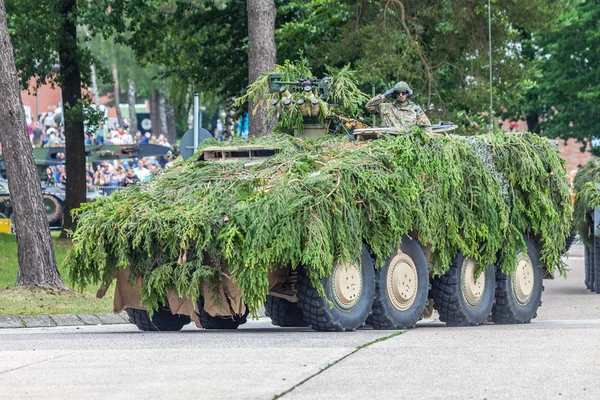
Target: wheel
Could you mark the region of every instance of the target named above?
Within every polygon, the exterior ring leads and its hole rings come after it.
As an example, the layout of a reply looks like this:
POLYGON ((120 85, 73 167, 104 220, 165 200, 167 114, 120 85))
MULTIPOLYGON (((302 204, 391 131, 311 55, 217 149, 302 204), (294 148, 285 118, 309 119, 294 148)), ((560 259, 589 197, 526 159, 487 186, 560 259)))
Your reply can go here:
POLYGON ((567 236, 566 243, 565 253, 567 253, 571 247, 574 242, 576 238, 577 232, 575 229, 573 229, 570 234, 568 238, 567 236))
POLYGON ((304 268, 299 268, 297 286, 299 300, 298 305, 302 309, 304 320, 316 331, 353 331, 364 323, 372 309, 375 287, 373 262, 366 246, 363 245, 360 263, 356 262, 335 265, 330 276, 321 279, 326 297, 321 297, 311 283, 304 268))
POLYGON ((544 272, 540 262, 540 255, 535 243, 530 237, 524 237, 527 249, 518 253, 517 258, 517 265, 515 270, 512 275, 508 275, 501 272, 499 268, 497 272, 496 299, 492 313, 492 319, 494 323, 503 324, 517 324, 528 323, 536 316, 537 310, 541 304, 541 297, 543 289, 543 278, 544 272))
POLYGON ((375 296, 373 304, 373 312, 369 320, 370 325, 375 329, 403 329, 412 328, 421 319, 426 306, 429 289, 429 271, 423 250, 418 241, 404 237, 400 248, 395 248, 391 255, 386 258, 385 263, 380 269, 375 271, 375 296))
POLYGON ((593 262, 590 267, 591 274, 591 286, 592 286, 591 290, 596 292, 596 293, 600 294, 600 239, 593 236, 593 244, 594 248, 593 255, 593 262))
POLYGON ((137 326, 140 331, 178 331, 182 329, 182 327, 190 323, 191 321, 190 317, 184 315, 172 314, 169 308, 161 307, 153 314, 152 319, 150 319, 147 311, 139 309, 129 308, 125 310, 129 317, 129 321, 137 326))
POLYGON ((585 279, 584 281, 586 288, 591 290, 593 286, 593 273, 592 268, 593 264, 594 254, 593 250, 589 248, 586 244, 584 247, 584 259, 585 279))
POLYGON ((42 195, 44 208, 47 218, 49 225, 61 219, 63 214, 63 206, 61 202, 54 196, 47 194, 42 195))
POLYGON ((309 325, 304 321, 301 309, 296 304, 281 298, 269 295, 268 295, 265 304, 265 312, 266 316, 271 318, 272 324, 276 326, 287 327, 305 327, 309 325))
POLYGON ((222 329, 226 330, 237 329, 241 325, 246 323, 249 312, 247 308, 245 314, 241 316, 212 316, 204 310, 204 300, 205 299, 201 298, 198 303, 199 312, 197 313, 200 320, 201 326, 205 329, 222 329))
POLYGON ((434 307, 440 315, 440 320, 450 326, 473 326, 483 324, 490 314, 494 302, 495 282, 495 267, 491 265, 475 279, 477 264, 473 259, 464 256, 459 252, 453 260, 450 269, 442 276, 432 279, 432 287, 430 296, 434 299, 434 307))

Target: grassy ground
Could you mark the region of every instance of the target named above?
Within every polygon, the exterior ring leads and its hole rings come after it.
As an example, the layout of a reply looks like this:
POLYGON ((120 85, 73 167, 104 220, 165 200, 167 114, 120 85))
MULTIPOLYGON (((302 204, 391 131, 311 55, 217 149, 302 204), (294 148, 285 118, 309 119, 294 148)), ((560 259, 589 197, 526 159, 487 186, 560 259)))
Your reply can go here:
MULTIPOLYGON (((15 288, 18 269, 17 247, 15 235, 0 234, 0 315, 68 314, 73 313, 112 313, 113 290, 111 289, 103 299, 97 299, 95 295, 97 288, 89 286, 81 292, 74 291, 68 292, 61 292, 49 290, 15 288)), ((52 232, 55 252, 60 274, 67 285, 71 286, 67 279, 66 272, 61 266, 62 262, 71 246, 70 241, 57 239, 59 232, 52 232)))

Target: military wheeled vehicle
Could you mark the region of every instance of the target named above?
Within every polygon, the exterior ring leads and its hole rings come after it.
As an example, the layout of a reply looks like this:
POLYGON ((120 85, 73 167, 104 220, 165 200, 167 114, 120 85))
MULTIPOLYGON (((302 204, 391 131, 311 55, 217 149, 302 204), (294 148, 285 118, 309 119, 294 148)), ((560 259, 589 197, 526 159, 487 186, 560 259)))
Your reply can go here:
MULTIPOLYGON (((439 133, 399 132, 389 128, 361 127, 361 119, 337 119, 345 128, 339 137, 327 136, 335 127, 318 126, 318 114, 304 108, 306 100, 272 102, 274 107, 297 107, 297 115, 306 115, 309 125, 295 131, 296 138, 276 136, 244 144, 205 143, 196 155, 135 189, 80 210, 73 250, 65 260, 73 280, 82 283, 102 281, 102 296, 116 277, 114 312, 127 311, 131 322, 143 331, 178 330, 191 321, 206 329, 235 329, 262 305, 274 325, 285 327, 309 327, 318 331, 352 331, 367 325, 375 329, 408 329, 437 310, 440 320, 451 326, 475 326, 490 322, 501 324, 529 323, 536 315, 542 297, 544 271, 563 268, 560 258, 570 226, 563 226, 571 214, 564 164, 549 141, 528 133, 466 137, 446 134, 453 124, 439 124, 439 133)), ((323 81, 307 80, 296 85, 309 97, 319 98, 328 88, 323 81)), ((291 83, 280 81, 272 89, 287 97, 291 83)))
MULTIPOLYGON (((40 179, 44 209, 50 229, 61 229, 63 221, 64 203, 66 194, 65 185, 57 182, 53 179, 49 179, 45 172, 47 166, 65 165, 65 147, 51 147, 49 148, 37 148, 33 149, 34 158, 40 179)), ((137 157, 163 156, 171 152, 169 148, 159 145, 145 144, 139 145, 110 145, 90 146, 86 147, 86 161, 91 162, 98 162, 112 160, 127 159, 137 157)), ((9 219, 14 232, 14 214, 7 181, 0 173, 0 219, 9 219)), ((92 201, 98 197, 97 193, 87 193, 87 200, 92 201)))
POLYGON ((582 240, 584 245, 584 260, 585 272, 584 283, 586 288, 595 293, 600 293, 600 164, 597 158, 593 158, 578 171, 573 183, 575 199, 574 204, 574 227, 582 240))

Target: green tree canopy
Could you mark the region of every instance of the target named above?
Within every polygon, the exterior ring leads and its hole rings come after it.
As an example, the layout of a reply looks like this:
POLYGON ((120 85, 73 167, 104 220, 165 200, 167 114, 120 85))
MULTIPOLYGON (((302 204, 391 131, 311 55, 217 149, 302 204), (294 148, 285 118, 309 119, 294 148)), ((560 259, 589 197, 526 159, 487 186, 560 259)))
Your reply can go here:
POLYGON ((600 56, 597 51, 600 46, 600 2, 583 0, 573 9, 565 14, 557 31, 541 33, 537 42, 542 74, 540 78, 540 101, 546 106, 547 119, 542 125, 544 134, 550 137, 573 138, 583 142, 596 135, 600 120, 600 56))

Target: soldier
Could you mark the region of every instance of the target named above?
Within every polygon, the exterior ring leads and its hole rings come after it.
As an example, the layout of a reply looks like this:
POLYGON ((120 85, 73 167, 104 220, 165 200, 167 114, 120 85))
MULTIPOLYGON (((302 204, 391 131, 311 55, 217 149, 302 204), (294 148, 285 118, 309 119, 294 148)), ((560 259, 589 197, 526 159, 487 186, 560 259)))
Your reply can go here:
POLYGON ((365 106, 369 112, 380 115, 384 126, 394 127, 404 131, 409 130, 415 125, 421 127, 427 132, 431 132, 431 124, 428 118, 419 106, 409 101, 413 94, 412 90, 406 82, 400 81, 391 89, 386 92, 371 99, 365 106), (391 98, 394 102, 383 102, 387 98, 391 98))

